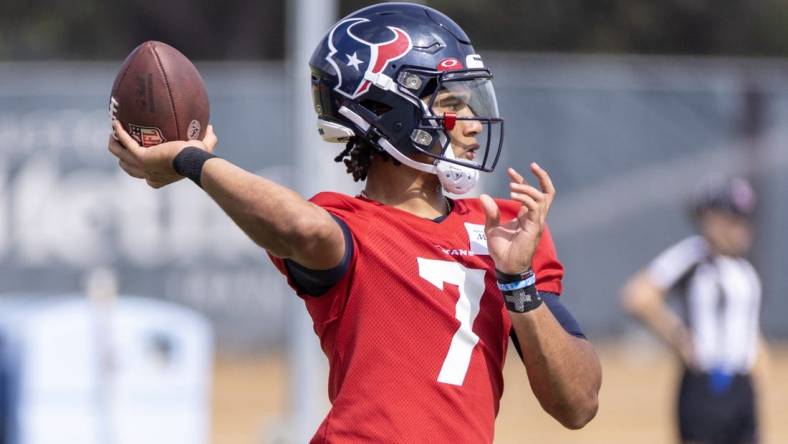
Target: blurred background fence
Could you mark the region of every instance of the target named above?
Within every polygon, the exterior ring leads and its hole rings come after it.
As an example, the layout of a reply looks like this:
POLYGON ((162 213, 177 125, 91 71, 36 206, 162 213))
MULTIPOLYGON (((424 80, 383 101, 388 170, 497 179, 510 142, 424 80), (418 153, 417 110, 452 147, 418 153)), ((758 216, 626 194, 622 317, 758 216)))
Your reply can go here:
MULTIPOLYGON (((493 53, 485 57, 495 74, 501 110, 507 121, 503 163, 523 170, 534 160, 549 170, 560 192, 549 219, 562 261, 567 265, 566 300, 593 338, 625 333, 628 324, 616 301, 621 282, 668 244, 693 231, 685 216, 686 197, 698 179, 728 171, 751 176, 756 185, 761 204, 757 218, 757 243, 751 258, 762 274, 765 292, 764 327, 770 337, 787 337, 788 283, 783 269, 788 260, 788 208, 784 194, 788 187, 788 134, 783 123, 788 120, 788 62, 772 60, 714 59, 628 56, 575 56, 493 53)), ((105 103, 118 63, 35 62, 0 64, 0 280, 0 291, 60 292, 80 290, 83 272, 101 264, 117 269, 122 291, 161 297, 196 308, 212 319, 222 351, 266 350, 284 344, 285 301, 293 295, 263 253, 239 231, 201 191, 184 180, 157 193, 123 174, 105 149, 109 124, 105 103)), ((212 121, 219 136, 221 155, 252 171, 299 189, 290 141, 289 100, 283 63, 198 63, 212 100, 212 121)), ((500 170, 484 181, 487 191, 505 196, 505 176, 500 170)), ((315 151, 339 148, 320 143, 315 135, 315 151)), ((325 169, 341 175, 340 164, 325 165, 325 169)))

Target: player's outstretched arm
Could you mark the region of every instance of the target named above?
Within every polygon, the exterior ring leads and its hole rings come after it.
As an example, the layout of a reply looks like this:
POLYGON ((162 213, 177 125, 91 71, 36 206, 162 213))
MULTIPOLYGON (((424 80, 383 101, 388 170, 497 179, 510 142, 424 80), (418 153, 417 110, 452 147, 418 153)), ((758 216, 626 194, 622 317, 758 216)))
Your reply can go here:
POLYGON ((202 175, 202 185, 205 190, 239 226, 257 243, 275 256, 289 259, 309 269, 329 269, 339 264, 346 250, 342 230, 326 210, 306 200, 293 190, 248 172, 222 159, 213 159, 205 164, 202 175))
MULTIPOLYGON (((598 409, 598 395, 601 385, 601 365, 591 343, 587 340, 570 335, 558 322, 546 304, 542 304, 526 312, 509 311, 532 390, 544 409, 564 426, 573 429, 581 428, 595 416, 598 409)), ((481 196, 486 215, 485 229, 489 251, 498 271, 505 275, 526 275, 543 232, 547 213, 555 195, 555 189, 547 172, 533 162, 530 170, 539 179, 540 189, 532 186, 515 170, 509 168, 511 199, 523 204, 515 219, 501 223, 499 210, 494 200, 486 195, 481 196)))
MULTIPOLYGON (((212 158, 202 164, 200 184, 225 212, 254 242, 277 257, 290 259, 309 269, 330 269, 339 263, 344 255, 345 245, 342 230, 327 211, 303 199, 298 193, 274 182, 248 172, 221 158, 212 158)), ((152 187, 159 188, 182 178, 173 168, 173 160, 187 145, 211 152, 217 140, 210 125, 204 141, 176 141, 145 148, 140 147, 123 129, 120 124, 114 123, 115 137, 110 137, 109 151, 118 158, 121 168, 133 177, 144 179, 152 187)))

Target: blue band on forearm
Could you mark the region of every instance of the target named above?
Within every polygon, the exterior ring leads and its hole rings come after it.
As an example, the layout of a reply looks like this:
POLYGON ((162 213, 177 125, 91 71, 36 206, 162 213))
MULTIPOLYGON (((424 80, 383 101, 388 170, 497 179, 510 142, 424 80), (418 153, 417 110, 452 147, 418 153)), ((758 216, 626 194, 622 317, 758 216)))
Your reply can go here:
POLYGON ((502 291, 512 291, 525 288, 530 286, 535 285, 536 281, 535 276, 532 274, 526 278, 526 279, 514 282, 510 282, 506 283, 498 282, 497 284, 498 288, 502 291))

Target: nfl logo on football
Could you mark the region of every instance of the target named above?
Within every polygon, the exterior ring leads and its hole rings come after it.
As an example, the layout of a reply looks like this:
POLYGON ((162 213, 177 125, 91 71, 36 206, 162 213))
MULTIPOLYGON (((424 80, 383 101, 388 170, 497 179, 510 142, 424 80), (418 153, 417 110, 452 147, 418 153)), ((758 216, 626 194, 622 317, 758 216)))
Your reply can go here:
POLYGON ((146 127, 133 124, 129 124, 130 130, 130 135, 141 145, 145 147, 156 145, 167 141, 163 136, 160 129, 155 127, 146 127))

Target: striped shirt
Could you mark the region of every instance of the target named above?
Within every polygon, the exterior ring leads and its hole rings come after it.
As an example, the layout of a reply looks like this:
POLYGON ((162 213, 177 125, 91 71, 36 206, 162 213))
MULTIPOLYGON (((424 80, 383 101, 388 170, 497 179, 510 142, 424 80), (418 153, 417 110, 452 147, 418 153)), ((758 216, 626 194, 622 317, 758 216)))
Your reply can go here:
POLYGON ((685 320, 691 332, 697 360, 703 371, 719 370, 728 373, 749 373, 755 359, 759 333, 759 316, 761 297, 761 284, 758 276, 752 265, 744 258, 711 254, 707 243, 702 236, 692 236, 674 245, 656 257, 650 265, 648 271, 654 283, 664 290, 676 290, 683 296, 685 320))

